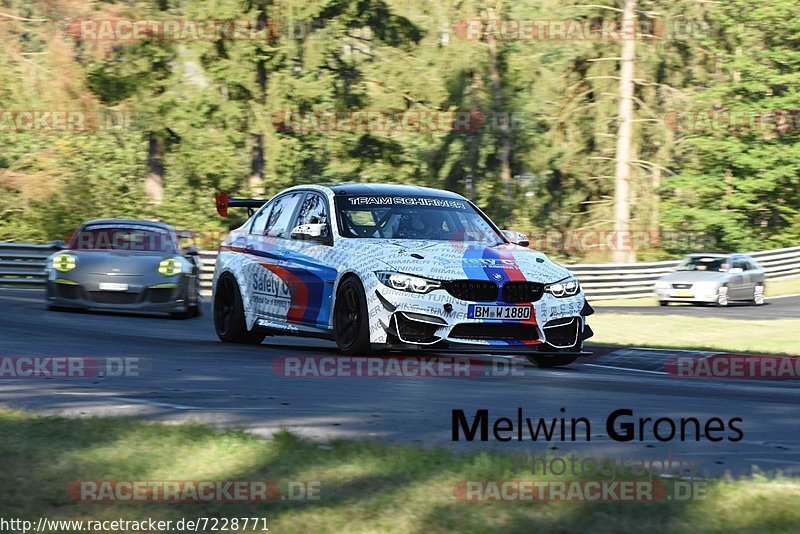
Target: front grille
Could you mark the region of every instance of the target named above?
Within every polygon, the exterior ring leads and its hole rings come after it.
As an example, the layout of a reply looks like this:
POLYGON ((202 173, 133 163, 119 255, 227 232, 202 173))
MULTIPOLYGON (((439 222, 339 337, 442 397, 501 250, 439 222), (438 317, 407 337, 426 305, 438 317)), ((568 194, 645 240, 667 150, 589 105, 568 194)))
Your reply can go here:
POLYGON ((453 338, 468 339, 491 340, 524 340, 528 341, 538 339, 538 332, 535 325, 518 323, 465 323, 454 326, 448 337, 453 338))
POLYGON ((544 285, 539 283, 531 282, 508 282, 502 286, 502 301, 509 303, 519 303, 536 302, 541 298, 544 292, 544 285))
POLYGON ((172 300, 173 294, 173 288, 149 288, 146 293, 145 300, 154 303, 166 303, 172 300))
POLYGON ((101 304, 108 304, 117 305, 132 304, 138 301, 139 297, 138 293, 122 292, 100 291, 90 292, 90 298, 95 302, 101 304))
POLYGON ((559 347, 566 347, 575 345, 578 340, 578 329, 581 323, 577 318, 558 319, 550 321, 544 325, 544 329, 547 343, 559 347))
POLYGON ((57 289, 59 297, 64 299, 75 300, 80 298, 79 286, 75 285, 71 285, 57 284, 57 289))
MULTIPOLYGON (((397 328, 396 334, 401 341, 406 342, 426 344, 432 343, 440 339, 434 334, 442 325, 433 324, 412 319, 402 312, 394 314, 395 324, 397 328)), ((412 317, 418 314, 411 314, 412 317)), ((426 316, 420 316, 424 319, 426 316)))
POLYGON ((677 284, 672 284, 672 288, 675 289, 691 289, 693 285, 694 284, 683 284, 675 283, 677 284))
POLYGON ((448 281, 443 283, 444 288, 450 295, 461 300, 476 302, 493 302, 497 301, 498 295, 498 286, 494 282, 488 281, 460 280, 448 281))

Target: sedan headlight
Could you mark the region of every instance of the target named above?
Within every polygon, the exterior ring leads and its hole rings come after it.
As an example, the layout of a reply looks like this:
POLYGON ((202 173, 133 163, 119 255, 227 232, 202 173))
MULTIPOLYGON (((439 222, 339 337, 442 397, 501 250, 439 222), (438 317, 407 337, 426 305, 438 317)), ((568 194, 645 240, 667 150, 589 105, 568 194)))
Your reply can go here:
POLYGON ((424 294, 436 289, 441 288, 441 282, 435 280, 431 280, 415 276, 398 273, 386 272, 377 272, 376 275, 381 283, 393 289, 415 293, 424 294))
POLYGON ((175 258, 169 258, 171 259, 166 259, 160 262, 158 269, 159 273, 165 276, 173 276, 182 273, 184 267, 184 263, 181 259, 175 258))
POLYGON ((670 282, 658 280, 655 283, 656 290, 657 289, 669 289, 671 286, 670 282))
POLYGON ((580 283, 573 277, 569 277, 557 282, 545 285, 544 291, 558 298, 574 296, 580 291, 580 283))
POLYGON ((77 264, 77 258, 69 254, 64 253, 54 256, 52 262, 52 267, 56 270, 60 272, 68 272, 76 268, 77 264))

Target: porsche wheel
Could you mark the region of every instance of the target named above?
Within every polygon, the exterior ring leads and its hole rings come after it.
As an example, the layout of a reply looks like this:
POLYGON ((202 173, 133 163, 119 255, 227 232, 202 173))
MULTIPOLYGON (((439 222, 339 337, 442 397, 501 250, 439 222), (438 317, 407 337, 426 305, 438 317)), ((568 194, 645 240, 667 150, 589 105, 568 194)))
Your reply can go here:
POLYGON ((170 313, 170 317, 174 319, 184 320, 187 319, 196 318, 201 316, 201 311, 199 305, 188 305, 185 311, 175 312, 170 313))
POLYGON ((225 273, 218 280, 214 297, 213 313, 216 332, 220 340, 231 343, 260 344, 266 336, 261 333, 248 331, 246 324, 243 304, 238 284, 232 275, 225 273))
POLYGON ((366 353, 370 349, 369 328, 369 321, 365 293, 359 280, 353 276, 341 283, 337 291, 334 312, 334 329, 337 346, 342 353, 350 355, 357 355, 366 353))

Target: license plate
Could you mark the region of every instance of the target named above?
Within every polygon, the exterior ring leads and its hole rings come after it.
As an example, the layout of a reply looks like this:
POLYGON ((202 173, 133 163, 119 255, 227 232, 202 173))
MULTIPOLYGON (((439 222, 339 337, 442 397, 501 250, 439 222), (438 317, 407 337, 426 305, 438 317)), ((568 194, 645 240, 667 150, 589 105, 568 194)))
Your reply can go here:
POLYGON ((684 290, 679 290, 681 291, 676 291, 672 293, 672 296, 678 298, 691 298, 694 296, 692 292, 684 290))
POLYGON ((476 319, 522 320, 530 319, 531 313, 531 306, 490 306, 470 305, 468 309, 468 317, 476 319))
POLYGON ((118 283, 99 283, 99 290, 104 291, 128 291, 128 284, 118 283))

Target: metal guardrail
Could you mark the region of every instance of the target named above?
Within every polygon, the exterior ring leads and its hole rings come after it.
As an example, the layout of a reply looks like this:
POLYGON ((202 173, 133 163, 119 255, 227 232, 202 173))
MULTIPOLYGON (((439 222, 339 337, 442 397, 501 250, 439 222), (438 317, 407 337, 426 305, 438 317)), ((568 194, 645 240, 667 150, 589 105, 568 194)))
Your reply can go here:
MULTIPOLYGON (((669 272, 679 264, 679 260, 648 263, 620 264, 582 264, 567 266, 580 281, 587 295, 594 300, 647 297, 653 296, 655 282, 660 276, 669 272)), ((767 279, 780 279, 800 276, 800 246, 788 248, 750 253, 765 269, 767 279)))
MULTIPOLYGON (((618 264, 579 264, 567 266, 580 280, 588 296, 595 300, 602 300, 626 298, 649 297, 653 295, 655 280, 660 276, 669 272, 679 264, 678 260, 648 263, 618 264)), ((0 243, 0 286, 35 287, 43 285, 45 261, 48 256, 60 248, 54 245, 32 245, 12 243, 0 243)), ((767 279, 800 277, 800 246, 775 250, 756 252, 750 254, 765 268, 767 279)), ((204 295, 210 295, 213 276, 217 255, 217 251, 201 251, 200 255, 203 262, 203 268, 200 275, 201 287, 204 295)))
POLYGON ((12 243, 0 243, 0 286, 35 287, 43 285, 45 280, 45 262, 48 257, 61 248, 54 244, 48 245, 36 245, 12 243))
POLYGON ((202 269, 200 275, 200 281, 201 291, 204 296, 211 296, 212 292, 212 283, 218 251, 200 251, 200 257, 202 261, 202 269))

